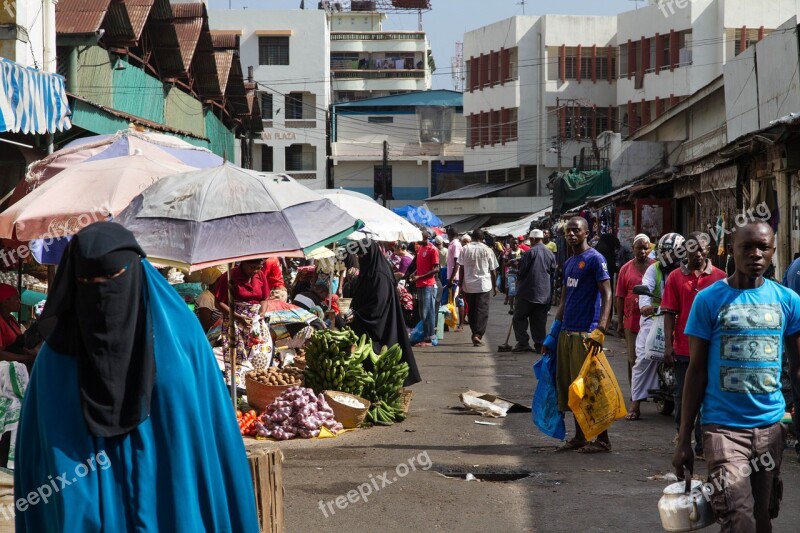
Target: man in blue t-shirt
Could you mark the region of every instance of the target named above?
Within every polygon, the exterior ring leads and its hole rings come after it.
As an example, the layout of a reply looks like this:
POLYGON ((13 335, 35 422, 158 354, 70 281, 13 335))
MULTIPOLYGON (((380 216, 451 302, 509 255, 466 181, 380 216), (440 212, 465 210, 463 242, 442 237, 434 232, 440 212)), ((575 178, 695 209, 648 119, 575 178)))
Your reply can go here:
MULTIPOLYGON (((796 257, 794 261, 789 266, 783 277, 782 284, 800 295, 800 257, 796 257)), ((800 435, 800 380, 791 379, 791 386, 793 399, 792 414, 794 429, 796 435, 800 435)), ((800 439, 795 444, 795 450, 798 460, 800 460, 800 439)))
MULTIPOLYGON (((559 411, 569 412, 568 395, 570 384, 576 379, 587 356, 587 345, 602 348, 605 333, 607 329, 612 299, 609 275, 605 257, 587 244, 588 224, 583 217, 573 217, 566 223, 565 232, 566 241, 573 254, 564 265, 562 296, 551 331, 543 343, 543 352, 557 352, 557 363, 556 380, 559 411)), ((609 452, 611 448, 607 430, 600 434, 594 442, 587 442, 576 419, 575 424, 576 436, 565 442, 557 451, 577 450, 582 453, 609 452)))
POLYGON ((692 471, 694 456, 691 446, 691 429, 699 409, 709 478, 703 492, 711 502, 723 532, 771 531, 771 519, 777 516, 782 490, 779 473, 784 445, 784 429, 780 422, 784 415, 785 405, 780 386, 781 355, 784 342, 792 373, 797 374, 800 369, 800 295, 764 277, 775 250, 774 232, 768 223, 758 220, 738 228, 733 240, 734 274, 700 292, 695 298, 685 331, 690 341, 690 360, 684 384, 683 407, 679 436, 673 459, 677 474, 682 477, 685 467, 692 471))

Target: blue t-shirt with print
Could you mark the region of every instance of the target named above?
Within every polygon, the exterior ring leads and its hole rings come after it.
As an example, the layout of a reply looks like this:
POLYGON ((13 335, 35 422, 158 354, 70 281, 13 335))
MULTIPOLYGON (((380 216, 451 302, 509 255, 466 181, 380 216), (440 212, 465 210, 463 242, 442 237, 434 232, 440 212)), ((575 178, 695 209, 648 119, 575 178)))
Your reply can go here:
POLYGON ((599 319, 601 307, 601 298, 598 283, 610 279, 605 257, 593 248, 590 248, 580 254, 572 257, 565 262, 564 277, 565 303, 562 322, 562 330, 590 332, 596 328, 599 319))
POLYGON ((701 410, 701 423, 743 428, 760 427, 778 422, 784 417, 785 403, 781 390, 781 374, 783 338, 800 331, 800 295, 768 279, 758 288, 741 290, 730 287, 724 279, 697 293, 684 334, 708 340, 708 380, 701 410))

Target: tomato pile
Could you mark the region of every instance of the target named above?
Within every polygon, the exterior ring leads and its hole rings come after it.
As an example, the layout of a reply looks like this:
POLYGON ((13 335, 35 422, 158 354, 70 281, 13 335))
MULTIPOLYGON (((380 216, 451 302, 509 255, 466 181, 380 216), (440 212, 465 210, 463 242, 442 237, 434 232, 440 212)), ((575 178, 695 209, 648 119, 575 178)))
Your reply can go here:
POLYGON ((244 436, 255 436, 257 431, 256 424, 258 420, 257 414, 255 410, 251 410, 245 413, 238 409, 236 412, 237 421, 239 426, 240 432, 244 436))

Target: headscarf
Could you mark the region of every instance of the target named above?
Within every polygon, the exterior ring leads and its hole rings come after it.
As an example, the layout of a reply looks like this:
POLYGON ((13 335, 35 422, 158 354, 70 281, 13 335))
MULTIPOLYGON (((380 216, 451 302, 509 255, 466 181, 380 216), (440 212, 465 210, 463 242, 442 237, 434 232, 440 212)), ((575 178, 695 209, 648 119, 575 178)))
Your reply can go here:
POLYGON ((61 259, 50 295, 47 300, 40 322, 40 329, 49 346, 57 352, 77 358, 77 373, 83 414, 90 432, 96 436, 111 437, 126 434, 143 422, 149 415, 155 376, 154 343, 152 325, 148 311, 145 279, 141 260, 145 255, 131 232, 117 223, 99 222, 88 226, 75 235, 61 259), (97 283, 85 283, 78 279, 109 276, 124 269, 123 274, 97 283))
POLYGON ((649 236, 643 233, 636 235, 633 240, 633 246, 635 247, 637 242, 641 240, 645 241, 645 243, 649 245, 651 241, 650 240, 649 236))
POLYGON ((19 293, 17 289, 11 285, 4 283, 0 283, 0 303, 4 302, 4 301, 15 296, 19 296, 19 293))

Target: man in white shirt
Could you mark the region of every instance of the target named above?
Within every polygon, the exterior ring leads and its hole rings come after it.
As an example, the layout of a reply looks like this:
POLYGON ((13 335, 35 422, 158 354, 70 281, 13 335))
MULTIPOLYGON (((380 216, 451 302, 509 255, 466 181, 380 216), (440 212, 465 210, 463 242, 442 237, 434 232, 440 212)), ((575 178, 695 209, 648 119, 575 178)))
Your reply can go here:
POLYGON ((494 252, 484 244, 484 232, 478 228, 472 235, 472 242, 463 248, 458 259, 461 288, 467 301, 469 323, 472 333, 472 340, 474 347, 483 345, 482 337, 485 333, 488 321, 490 293, 497 294, 496 277, 498 262, 494 252))
MULTIPOLYGON (((459 314, 459 325, 456 331, 461 332, 464 322, 464 307, 462 298, 458 291, 459 283, 459 259, 463 248, 457 232, 452 226, 447 231, 449 242, 446 258, 446 271, 448 277, 445 290, 449 299, 449 291, 453 292, 459 314)), ((442 305, 446 305, 445 301, 442 305)))

